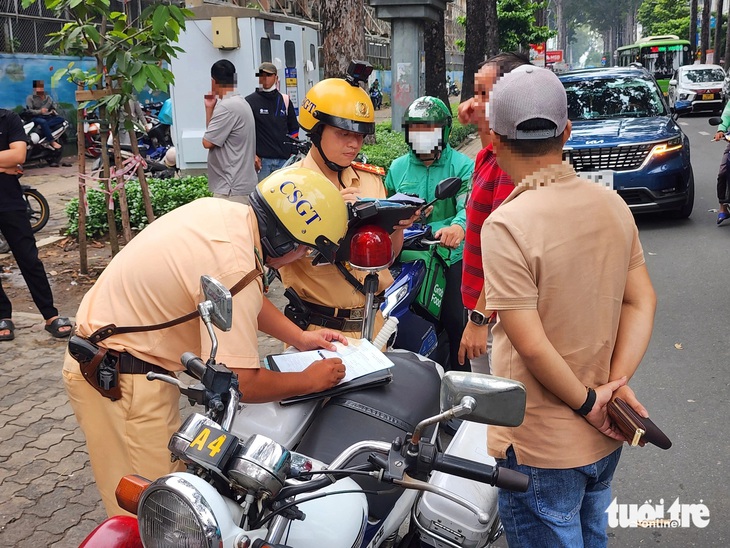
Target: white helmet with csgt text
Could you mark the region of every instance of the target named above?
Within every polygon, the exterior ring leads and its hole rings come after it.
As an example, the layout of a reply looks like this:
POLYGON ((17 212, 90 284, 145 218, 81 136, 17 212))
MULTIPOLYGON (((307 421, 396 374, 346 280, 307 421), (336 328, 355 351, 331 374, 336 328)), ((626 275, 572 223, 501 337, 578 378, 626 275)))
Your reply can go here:
POLYGON ((348 218, 347 207, 340 193, 328 179, 318 172, 303 167, 292 167, 278 170, 259 183, 250 197, 250 203, 257 217, 262 245, 267 256, 278 258, 292 251, 300 244, 315 248, 328 262, 333 262, 340 242, 346 233, 348 218))

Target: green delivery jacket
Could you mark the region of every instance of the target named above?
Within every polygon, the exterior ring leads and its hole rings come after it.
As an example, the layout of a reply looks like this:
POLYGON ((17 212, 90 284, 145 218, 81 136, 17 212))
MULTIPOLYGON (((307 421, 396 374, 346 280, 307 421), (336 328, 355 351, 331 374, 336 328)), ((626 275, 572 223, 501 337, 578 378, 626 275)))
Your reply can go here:
MULTIPOLYGON (((434 233, 443 227, 457 224, 466 230, 466 220, 465 207, 474 169, 474 161, 447 145, 440 158, 427 168, 410 149, 407 154, 395 159, 389 168, 385 181, 386 190, 389 196, 399 192, 416 195, 428 202, 434 199, 436 186, 441 180, 451 177, 459 177, 462 181, 462 185, 456 197, 436 202, 433 207, 433 211, 427 221, 434 233)), ((450 264, 456 263, 462 259, 464 241, 459 247, 451 251, 450 264)))

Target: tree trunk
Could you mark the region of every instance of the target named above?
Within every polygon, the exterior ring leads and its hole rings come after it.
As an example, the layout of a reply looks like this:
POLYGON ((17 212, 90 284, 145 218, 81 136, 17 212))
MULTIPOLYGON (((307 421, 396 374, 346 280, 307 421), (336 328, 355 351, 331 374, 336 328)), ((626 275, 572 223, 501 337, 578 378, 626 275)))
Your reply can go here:
POLYGON ((323 46, 323 66, 325 78, 344 77, 351 60, 365 60, 364 17, 364 9, 362 0, 320 0, 320 10, 323 46))
MULTIPOLYGON (((109 202, 113 201, 113 196, 110 175, 110 163, 107 144, 109 133, 108 125, 102 121, 100 139, 101 137, 101 153, 103 169, 103 178, 105 190, 105 199, 109 202)), ((107 214, 108 230, 112 257, 119 253, 119 245, 115 221, 114 209, 107 207, 106 210, 107 214)), ((99 114, 100 120, 107 120, 107 112, 106 107, 102 106, 99 109, 99 114)))
MULTIPOLYGON (((82 109, 77 109, 77 137, 79 176, 79 193, 78 216, 78 235, 80 266, 80 273, 85 275, 88 274, 88 257, 86 233, 86 206, 85 202, 86 192, 86 181, 83 176, 86 172, 85 141, 84 130, 84 119, 82 109)), ((83 90, 83 85, 79 85, 77 90, 83 90)))
POLYGON ((460 99, 462 102, 472 97, 474 93, 474 76, 480 63, 487 57, 495 54, 498 50, 498 33, 496 13, 496 0, 467 0, 466 9, 466 33, 464 57, 463 79, 460 99))
POLYGON ((424 28, 425 72, 425 91, 426 95, 440 98, 447 106, 449 103, 449 95, 446 86, 446 67, 445 44, 444 12, 440 11, 439 21, 426 20, 424 28))
POLYGON ((564 16, 564 0, 555 0, 554 5, 555 5, 556 21, 556 25, 558 33, 557 37, 558 43, 558 49, 563 50, 565 53, 567 42, 567 23, 564 16))
POLYGON ((703 0, 703 9, 701 22, 700 41, 700 63, 706 63, 707 57, 707 49, 709 49, 709 33, 711 4, 711 0, 703 0))
POLYGON ((728 19, 727 31, 725 45, 725 53, 724 57, 725 61, 725 70, 727 71, 730 64, 730 16, 728 19))
MULTIPOLYGON (((141 164, 137 166, 137 174, 143 199, 148 224, 153 222, 155 218, 152 206, 148 183, 147 182, 143 166, 141 164)), ((130 140, 132 152, 136 156, 140 155, 137 137, 134 128, 128 132, 130 140)), ((125 110, 128 120, 132 120, 133 118, 130 104, 128 101, 125 106, 125 110)))
POLYGON ((714 60, 715 64, 720 64, 722 48, 722 31, 721 33, 723 22, 723 0, 717 0, 716 26, 714 36, 713 46, 714 52, 714 60))
POLYGON ((697 36, 697 30, 698 8, 698 0, 690 0, 690 25, 689 32, 690 50, 692 54, 692 61, 696 60, 697 36))

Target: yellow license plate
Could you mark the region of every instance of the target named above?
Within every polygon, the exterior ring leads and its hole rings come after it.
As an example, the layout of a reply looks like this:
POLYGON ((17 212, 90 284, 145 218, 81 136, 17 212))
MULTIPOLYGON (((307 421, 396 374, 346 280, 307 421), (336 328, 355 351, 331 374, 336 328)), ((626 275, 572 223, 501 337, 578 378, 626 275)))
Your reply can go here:
POLYGON ((703 100, 713 100, 714 98, 714 94, 710 94, 712 93, 708 94, 703 94, 702 97, 703 100))
POLYGON ((219 471, 222 471, 230 457, 237 447, 239 441, 237 437, 222 430, 204 425, 202 425, 199 429, 190 445, 185 450, 185 454, 194 461, 199 463, 208 465, 219 471))

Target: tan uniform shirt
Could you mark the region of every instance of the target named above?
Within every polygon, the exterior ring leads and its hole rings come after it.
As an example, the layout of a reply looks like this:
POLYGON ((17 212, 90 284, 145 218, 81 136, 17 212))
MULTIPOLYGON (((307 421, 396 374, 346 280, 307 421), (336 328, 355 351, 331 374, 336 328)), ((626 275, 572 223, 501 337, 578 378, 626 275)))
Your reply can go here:
MULTIPOLYGON (((313 267, 311 259, 306 257, 279 269, 285 287, 292 287, 303 300, 324 306, 343 309, 360 308, 364 306, 365 297, 348 282, 336 266, 329 264, 313 267)), ((386 192, 381 178, 377 175, 347 167, 342 174, 342 181, 348 187, 360 188, 360 196, 371 198, 386 198, 386 192)), ((383 290, 394 282, 389 270, 385 269, 379 273, 379 292, 383 290)), ((322 173, 314 160, 309 156, 296 165, 322 173)), ((361 282, 365 279, 366 273, 352 269, 350 273, 361 282)))
MULTIPOLYGON (((109 265, 83 299, 76 316, 78 334, 88 336, 100 327, 113 323, 118 326, 150 325, 169 321, 193 311, 203 299, 200 284, 201 275, 208 274, 230 289, 257 265, 254 248, 260 246, 257 222, 250 207, 220 199, 204 198, 173 210, 147 227, 129 243, 109 265)), ((125 351, 141 359, 173 371, 183 370, 179 357, 188 350, 205 359, 209 355, 211 342, 206 329, 200 318, 163 330, 115 335, 102 342, 102 346, 119 351, 125 351)), ((225 333, 218 331, 219 349, 216 359, 230 367, 251 368, 259 366, 257 334, 257 318, 264 301, 260 277, 234 296, 232 331, 225 333)))
MULTIPOLYGON (((591 182, 578 178, 569 164, 558 164, 533 175, 521 183, 486 221, 481 232, 487 310, 537 309, 547 337, 583 384, 593 387, 607 383, 628 272, 644 263, 644 256, 633 217, 625 203, 617 194, 591 182)), ((493 370, 495 375, 522 381, 527 389, 527 408, 523 424, 517 428, 489 427, 488 452, 497 458, 503 458, 510 445, 514 448, 518 463, 541 468, 565 469, 591 464, 613 452, 621 443, 604 436, 539 383, 529 371, 507 337, 498 318, 494 329, 493 370)))

